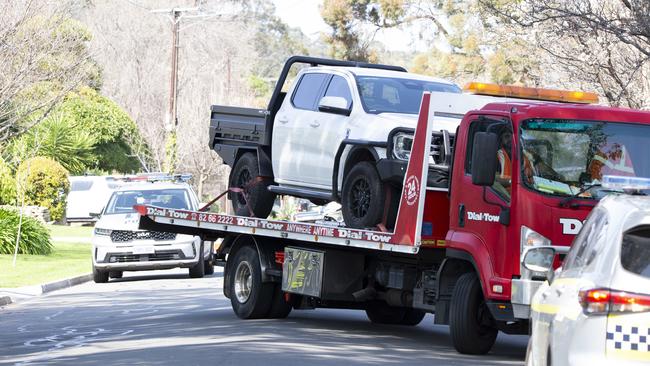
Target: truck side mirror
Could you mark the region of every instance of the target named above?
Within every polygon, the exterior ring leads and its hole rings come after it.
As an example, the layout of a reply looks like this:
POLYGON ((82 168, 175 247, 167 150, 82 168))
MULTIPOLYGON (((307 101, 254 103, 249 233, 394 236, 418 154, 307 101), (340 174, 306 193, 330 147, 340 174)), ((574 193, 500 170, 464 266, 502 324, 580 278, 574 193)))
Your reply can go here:
POLYGON ((332 96, 325 96, 319 101, 318 110, 321 112, 337 114, 349 116, 351 112, 351 108, 348 108, 348 103, 346 99, 342 97, 332 96))
POLYGON ((547 279, 552 280, 553 276, 553 264, 556 252, 554 248, 548 247, 534 247, 525 252, 522 263, 525 268, 531 271, 538 272, 543 272, 547 274, 547 279))
POLYGON ((474 136, 471 165, 472 183, 479 186, 492 186, 495 180, 497 161, 497 153, 498 139, 496 133, 486 132, 477 132, 474 136))

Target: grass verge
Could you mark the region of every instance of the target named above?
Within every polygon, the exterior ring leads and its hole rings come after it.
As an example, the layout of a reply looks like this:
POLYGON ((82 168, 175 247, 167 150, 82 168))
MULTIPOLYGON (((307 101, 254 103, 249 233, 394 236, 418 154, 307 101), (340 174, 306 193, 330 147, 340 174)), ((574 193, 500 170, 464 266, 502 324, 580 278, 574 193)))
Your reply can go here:
POLYGON ((15 268, 12 264, 13 255, 0 255, 0 288, 12 288, 31 285, 37 285, 80 275, 91 272, 91 248, 90 244, 58 243, 54 242, 54 251, 49 255, 18 255, 15 268))
POLYGON ((48 225, 50 232, 52 238, 61 237, 70 237, 90 238, 92 235, 93 227, 89 226, 77 226, 55 225, 48 225))

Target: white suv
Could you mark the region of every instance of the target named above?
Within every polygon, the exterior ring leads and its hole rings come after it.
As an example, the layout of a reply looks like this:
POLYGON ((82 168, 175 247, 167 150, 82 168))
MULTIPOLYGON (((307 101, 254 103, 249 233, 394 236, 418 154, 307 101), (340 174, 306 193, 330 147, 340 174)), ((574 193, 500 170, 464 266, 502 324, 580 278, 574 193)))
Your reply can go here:
POLYGON ((187 183, 155 182, 127 184, 113 193, 96 224, 92 240, 93 272, 94 281, 98 283, 107 282, 109 278, 121 278, 124 271, 167 269, 179 267, 188 268, 190 277, 197 278, 215 272, 212 260, 212 242, 204 242, 197 236, 186 235, 164 232, 146 231, 138 229, 140 215, 132 207, 137 204, 145 204, 169 208, 189 210, 198 210, 199 201, 191 187, 187 183))

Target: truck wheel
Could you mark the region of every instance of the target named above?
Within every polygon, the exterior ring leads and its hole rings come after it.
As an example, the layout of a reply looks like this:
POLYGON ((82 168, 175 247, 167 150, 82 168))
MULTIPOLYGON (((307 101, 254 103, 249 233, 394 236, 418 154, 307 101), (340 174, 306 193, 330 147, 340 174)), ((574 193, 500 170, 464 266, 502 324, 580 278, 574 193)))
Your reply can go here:
POLYGON ((247 245, 237 251, 229 267, 229 281, 231 306, 238 317, 244 319, 264 318, 269 312, 273 295, 274 283, 262 283, 259 255, 257 250, 253 247, 247 245))
POLYGON ((398 307, 394 307, 390 306, 384 302, 380 301, 371 302, 367 305, 366 309, 366 313, 368 318, 372 323, 383 324, 401 324, 405 317, 406 312, 405 308, 398 307))
POLYGON ((465 273, 457 281, 452 294, 450 306, 450 334, 455 348, 459 353, 468 354, 484 354, 490 351, 497 337, 498 331, 493 325, 494 320, 484 300, 480 282, 475 273, 465 273))
POLYGON ((400 323, 398 324, 410 326, 416 326, 422 321, 426 314, 424 311, 418 309, 408 308, 406 310, 405 308, 405 313, 404 317, 400 323))
POLYGON ((103 271, 98 269, 93 265, 92 267, 93 279, 95 283, 107 283, 109 279, 109 275, 108 271, 103 271))
POLYGON ((291 304, 285 301, 285 297, 282 288, 281 284, 276 284, 274 287, 273 296, 268 316, 268 318, 277 319, 283 319, 288 316, 292 309, 291 304))
POLYGON ((236 162, 231 172, 229 184, 232 187, 243 188, 246 196, 245 199, 241 193, 229 193, 229 197, 232 203, 235 214, 239 216, 251 216, 251 213, 246 203, 247 199, 254 217, 265 218, 271 213, 276 195, 268 190, 268 184, 262 182, 250 183, 259 176, 259 168, 257 156, 252 153, 244 153, 236 162))
POLYGON ((353 228, 367 228, 376 226, 381 221, 384 210, 385 196, 385 189, 384 185, 380 180, 379 175, 375 167, 369 162, 361 162, 353 167, 348 174, 344 181, 341 199, 342 209, 342 214, 346 225, 353 228))
POLYGON ((205 271, 205 260, 203 250, 204 250, 203 246, 203 242, 199 247, 199 252, 198 254, 199 258, 196 264, 193 266, 189 268, 189 274, 190 278, 200 278, 204 277, 205 271))
POLYGON ((109 274, 109 278, 119 279, 123 277, 123 272, 121 271, 110 271, 109 274))

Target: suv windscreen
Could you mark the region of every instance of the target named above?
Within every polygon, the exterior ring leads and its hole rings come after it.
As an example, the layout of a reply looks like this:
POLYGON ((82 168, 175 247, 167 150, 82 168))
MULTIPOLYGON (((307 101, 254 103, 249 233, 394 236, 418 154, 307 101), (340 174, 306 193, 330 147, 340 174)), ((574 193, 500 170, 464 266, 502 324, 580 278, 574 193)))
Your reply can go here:
POLYGON ((577 194, 582 198, 601 199, 608 191, 599 186, 604 175, 641 177, 650 178, 650 161, 645 157, 650 156, 650 126, 637 124, 574 120, 532 119, 523 122, 520 131, 520 158, 523 184, 528 187, 543 193, 561 196, 569 196, 577 194))
POLYGON ((364 109, 368 113, 376 114, 389 112, 391 113, 418 114, 423 92, 438 92, 461 93, 461 89, 455 85, 430 81, 383 77, 365 76, 357 76, 356 80, 359 92, 364 109))
POLYGON ((623 235, 621 251, 621 263, 624 269, 631 272, 645 277, 650 279, 650 227, 641 227, 629 231, 623 235))
POLYGON ((182 209, 186 210, 191 208, 188 191, 185 189, 162 189, 158 190, 143 190, 121 191, 113 193, 104 214, 115 214, 132 213, 136 211, 132 207, 137 204, 153 205, 159 207, 177 209, 182 209))

